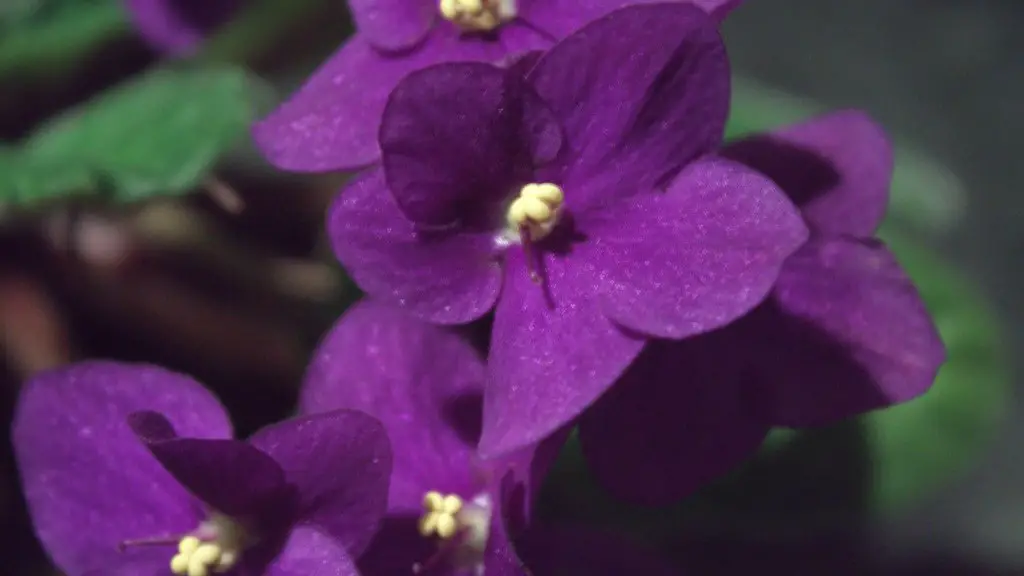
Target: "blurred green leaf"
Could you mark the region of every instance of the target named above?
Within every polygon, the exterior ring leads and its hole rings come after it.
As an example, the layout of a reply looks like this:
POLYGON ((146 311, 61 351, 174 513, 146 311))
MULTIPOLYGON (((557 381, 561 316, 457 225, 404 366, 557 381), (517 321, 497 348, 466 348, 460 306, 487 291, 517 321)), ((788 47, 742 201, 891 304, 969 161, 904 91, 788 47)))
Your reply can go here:
POLYGON ((118 0, 3 0, 0 4, 0 76, 13 73, 36 74, 59 73, 102 43, 126 31, 128 27, 124 12, 118 0))
POLYGON ((90 171, 82 164, 33 157, 17 149, 3 148, 0 152, 0 202, 18 205, 27 205, 72 195, 90 193, 95 189, 96 183, 90 171))
MULTIPOLYGON (((156 195, 185 193, 198 187, 218 158, 241 140, 246 133, 255 113, 251 98, 255 87, 243 69, 227 66, 209 66, 200 68, 161 68, 118 86, 44 125, 22 145, 21 154, 39 164, 85 166, 94 178, 104 183, 105 192, 120 201, 133 201, 156 195)), ((36 189, 50 189, 56 184, 42 181, 36 189)), ((61 171, 54 171, 55 181, 67 180, 61 171)))

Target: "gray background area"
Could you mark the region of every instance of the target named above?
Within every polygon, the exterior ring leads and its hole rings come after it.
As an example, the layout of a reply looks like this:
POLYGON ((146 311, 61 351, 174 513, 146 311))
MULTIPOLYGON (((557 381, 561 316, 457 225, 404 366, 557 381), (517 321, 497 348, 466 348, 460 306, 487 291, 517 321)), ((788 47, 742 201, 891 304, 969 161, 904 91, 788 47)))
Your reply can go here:
MULTIPOLYGON (((1010 329, 1009 351, 1018 356, 1024 337, 1024 272, 1020 266, 1024 235, 1017 223, 1024 212, 1024 195, 1019 187, 1024 171, 1021 148, 1011 137, 1024 132, 1024 115, 1019 111, 1024 100, 1024 0, 750 0, 728 19, 725 30, 734 66, 739 73, 783 90, 810 97, 829 107, 850 106, 867 109, 896 135, 915 144, 960 175, 967 190, 966 214, 957 226, 934 241, 945 253, 961 262, 996 301, 1010 329)), ((1018 414, 980 468, 918 511, 876 531, 879 552, 901 555, 939 553, 970 557, 989 566, 976 573, 1024 574, 1024 425, 1018 414)))

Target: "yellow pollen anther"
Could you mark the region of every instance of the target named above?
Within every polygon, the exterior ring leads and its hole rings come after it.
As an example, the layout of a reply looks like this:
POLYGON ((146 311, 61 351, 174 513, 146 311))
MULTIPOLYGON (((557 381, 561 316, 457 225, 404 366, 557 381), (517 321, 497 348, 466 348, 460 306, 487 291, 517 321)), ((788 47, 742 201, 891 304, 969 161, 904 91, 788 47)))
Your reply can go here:
POLYGON ((440 0, 439 9, 442 16, 465 30, 483 32, 492 31, 503 23, 515 17, 516 9, 514 0, 440 0))
POLYGON ((424 513, 419 522, 419 531, 422 536, 429 537, 435 534, 442 539, 449 539, 458 532, 459 524, 457 516, 463 506, 463 502, 461 498, 454 494, 444 495, 432 490, 425 495, 423 503, 424 513))
POLYGON ((529 232, 531 240, 538 240, 548 235, 557 223, 565 197, 560 187, 551 183, 532 183, 523 186, 517 198, 510 204, 507 214, 507 223, 511 229, 518 230, 525 228, 529 232))
POLYGON ((212 573, 224 573, 233 567, 237 561, 238 557, 237 551, 226 549, 216 542, 204 542, 194 536, 186 536, 179 541, 178 552, 171 560, 170 565, 173 574, 181 576, 208 576, 212 573))

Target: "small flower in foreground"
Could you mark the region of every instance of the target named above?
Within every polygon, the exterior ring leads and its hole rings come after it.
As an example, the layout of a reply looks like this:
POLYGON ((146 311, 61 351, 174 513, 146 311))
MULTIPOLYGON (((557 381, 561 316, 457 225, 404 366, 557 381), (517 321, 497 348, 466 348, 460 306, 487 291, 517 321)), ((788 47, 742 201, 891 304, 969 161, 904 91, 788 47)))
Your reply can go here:
POLYGON ((168 54, 178 56, 185 55, 193 51, 206 37, 228 22, 244 0, 123 0, 132 21, 139 33, 156 48, 168 54))
POLYGON ((945 348, 930 316, 911 281, 882 242, 873 237, 885 213, 893 166, 892 149, 883 131, 863 113, 842 110, 779 131, 742 140, 725 147, 721 154, 766 174, 777 182, 800 207, 812 234, 811 240, 787 260, 769 299, 748 316, 721 331, 684 342, 658 342, 645 351, 623 379, 580 422, 580 437, 584 452, 603 483, 621 496, 655 503, 681 497, 754 453, 770 427, 818 426, 918 397, 929 389, 945 357, 945 348))
MULTIPOLYGON (((298 92, 254 128, 255 140, 268 159, 279 168, 305 172, 344 170, 362 167, 376 161, 380 155, 377 132, 388 95, 405 75, 433 64, 458 61, 507 62, 528 51, 547 48, 585 24, 623 6, 653 1, 647 0, 349 0, 358 33, 314 73, 298 92)), ((679 3, 697 5, 722 20, 741 0, 672 0, 679 3)))
POLYGON ((532 444, 575 418, 613 383, 651 337, 682 338, 714 329, 750 311, 769 293, 784 259, 805 241, 807 230, 794 206, 771 180, 735 162, 701 157, 719 146, 728 107, 729 67, 714 21, 692 5, 663 3, 625 8, 588 25, 528 66, 503 69, 480 63, 443 64, 411 74, 393 92, 381 128, 382 164, 351 183, 331 208, 327 223, 336 255, 365 293, 437 324, 458 324, 478 319, 495 307, 480 453, 489 458, 532 444))
POLYGON ((351 308, 321 342, 306 377, 300 403, 304 413, 341 408, 364 410, 382 420, 394 444, 394 464, 387 516, 380 532, 358 565, 366 575, 405 576, 412 574, 471 574, 493 576, 524 575, 523 561, 536 576, 579 573, 592 574, 672 574, 629 544, 585 530, 542 526, 532 521, 529 514, 534 494, 566 435, 562 432, 509 458, 493 461, 478 460, 474 449, 480 429, 483 364, 477 352, 453 331, 420 321, 390 306, 364 301, 351 308))
POLYGON ((365 414, 344 410, 290 420, 259 431, 247 442, 233 440, 228 416, 214 397, 190 378, 151 366, 95 361, 43 373, 26 384, 13 423, 13 441, 24 490, 35 531, 55 563, 70 576, 132 576, 143 574, 270 576, 354 576, 353 558, 364 550, 375 533, 385 509, 391 463, 390 445, 380 422, 365 414))

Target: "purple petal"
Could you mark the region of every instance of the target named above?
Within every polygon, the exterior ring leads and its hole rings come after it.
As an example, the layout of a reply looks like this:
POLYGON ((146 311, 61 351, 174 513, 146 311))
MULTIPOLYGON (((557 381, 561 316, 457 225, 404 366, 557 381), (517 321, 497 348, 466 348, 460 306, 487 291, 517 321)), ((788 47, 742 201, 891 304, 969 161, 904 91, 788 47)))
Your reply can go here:
POLYGON ((505 24, 500 28, 499 38, 507 57, 502 61, 494 63, 504 63, 531 51, 549 49, 554 43, 549 35, 528 24, 515 20, 505 24))
POLYGON ((561 130, 551 113, 522 80, 493 65, 481 63, 455 63, 437 65, 409 74, 394 90, 385 109, 380 130, 382 160, 389 188, 405 215, 418 225, 433 227, 453 226, 492 229, 495 216, 501 217, 504 202, 512 186, 530 179, 535 165, 553 159, 561 145, 561 130))
POLYGON ((484 553, 484 568, 483 573, 489 576, 530 576, 530 573, 514 547, 510 538, 499 507, 492 516, 487 543, 484 553))
MULTIPOLYGON (((663 2, 667 0, 520 0, 519 13, 521 18, 542 29, 553 37, 562 38, 576 31, 584 25, 622 7, 638 4, 663 2)), ((743 0, 685 0, 681 3, 696 5, 721 21, 729 12, 740 4, 743 0)))
POLYGON ((293 418, 260 430, 250 440, 251 444, 273 457, 284 470, 289 483, 297 489, 299 497, 298 522, 317 525, 356 557, 367 547, 386 510, 389 478, 392 470, 392 453, 386 430, 378 420, 366 414, 352 410, 336 410, 320 414, 293 418))
POLYGON ((418 530, 418 524, 422 509, 416 512, 388 514, 366 552, 359 557, 358 565, 362 573, 371 576, 409 576, 412 572, 412 566, 417 563, 423 564, 437 552, 437 541, 421 536, 418 530))
POLYGON ((595 245, 594 264, 601 272, 603 309, 616 321, 631 329, 656 337, 682 338, 720 327, 749 312, 769 295, 784 261, 807 239, 807 230, 797 210, 770 180, 739 164, 720 160, 705 160, 690 165, 670 186, 667 194, 637 197, 580 221, 582 231, 595 245))
POLYGON ((359 576, 359 572, 345 549, 331 537, 312 526, 301 525, 294 528, 281 553, 267 569, 267 576, 359 576))
POLYGON ((181 56, 193 51, 209 34, 227 22, 242 4, 242 0, 124 0, 132 22, 145 39, 159 49, 172 55, 181 56))
POLYGON ((546 526, 533 528, 515 541, 520 556, 534 574, 585 574, 589 576, 621 576, 626 574, 649 576, 677 576, 679 572, 653 552, 629 540, 623 535, 608 533, 579 526, 546 526))
POLYGON ((169 560, 175 554, 171 544, 166 547, 160 546, 144 546, 128 548, 125 552, 111 555, 106 564, 101 568, 82 573, 83 576, 167 576, 169 560))
POLYGON ((224 438, 232 436, 231 425, 217 399, 193 379, 152 366, 92 361, 42 373, 25 384, 14 417, 12 438, 24 491, 36 533, 55 562, 70 574, 103 569, 115 560, 128 561, 136 554, 147 556, 140 546, 118 556, 117 546, 121 541, 192 531, 200 520, 191 504, 191 498, 137 440, 125 420, 131 412, 153 410, 164 413, 179 433, 201 438, 224 438))
POLYGON ((258 146, 269 161, 278 168, 301 172, 318 172, 353 169, 369 165, 379 159, 378 133, 382 114, 389 95, 401 79, 411 72, 439 62, 468 61, 500 61, 505 55, 501 45, 462 39, 453 26, 436 26, 423 43, 408 53, 389 55, 377 51, 360 35, 354 36, 310 77, 299 90, 265 119, 255 125, 253 133, 258 146))
POLYGON ((773 425, 794 427, 824 424, 880 407, 913 399, 929 389, 945 357, 944 345, 931 318, 912 283, 889 251, 880 242, 833 239, 813 241, 788 260, 771 299, 752 321, 752 349, 758 352, 757 383, 768 401, 767 409, 773 425))
POLYGON ((425 37, 438 16, 437 3, 430 0, 348 0, 348 6, 357 30, 371 45, 382 50, 397 50, 411 47, 425 37))
POLYGON ((576 214, 634 194, 647 192, 697 156, 715 150, 721 141, 729 105, 730 78, 726 54, 714 21, 699 9, 689 4, 660 3, 628 7, 595 21, 552 48, 538 63, 528 78, 562 124, 571 153, 564 156, 568 162, 562 175, 553 175, 566 189, 566 204, 576 214))
POLYGON ((832 235, 872 236, 884 218, 893 171, 893 149, 882 128, 863 112, 850 110, 830 113, 772 133, 754 136, 728 145, 721 154, 744 164, 774 179, 801 209, 809 225, 813 230, 832 235))
POLYGON ((351 308, 322 340, 307 372, 299 408, 307 414, 344 407, 361 410, 380 419, 386 429, 394 451, 394 471, 391 478, 389 510, 420 512, 424 493, 431 490, 471 496, 478 485, 473 470, 475 445, 479 437, 484 372, 483 363, 471 345, 449 330, 422 322, 399 310, 370 301, 364 301, 351 308))
POLYGON ((638 504, 659 505, 677 501, 732 469, 753 454, 761 444, 769 427, 761 422, 742 378, 745 365, 737 356, 744 352, 730 331, 722 331, 696 337, 681 342, 657 341, 650 343, 623 378, 581 418, 579 431, 582 450, 596 477, 615 496, 638 504))
POLYGON ((598 278, 589 265, 574 256, 546 255, 543 269, 544 287, 529 280, 521 249, 513 249, 507 254, 505 286, 496 310, 488 367, 488 379, 485 391, 483 432, 479 448, 481 455, 488 458, 502 455, 538 442, 575 418, 613 383, 640 351, 644 340, 626 334, 606 318, 594 293, 598 278))
POLYGON ((442 324, 459 324, 478 319, 491 309, 499 294, 502 274, 500 265, 493 251, 493 241, 491 232, 474 234, 452 231, 420 232, 403 216, 385 184, 382 170, 375 169, 351 182, 330 208, 327 225, 333 247, 338 259, 362 290, 375 298, 429 321, 442 324))
POLYGON ((140 434, 140 438, 164 467, 193 495, 214 510, 235 518, 255 515, 260 517, 286 493, 285 475, 280 466, 269 456, 244 442, 235 440, 182 438, 148 441, 140 434))

